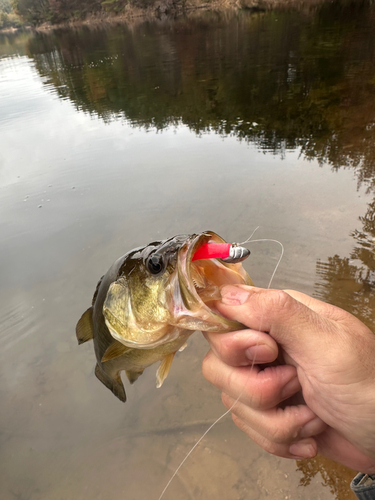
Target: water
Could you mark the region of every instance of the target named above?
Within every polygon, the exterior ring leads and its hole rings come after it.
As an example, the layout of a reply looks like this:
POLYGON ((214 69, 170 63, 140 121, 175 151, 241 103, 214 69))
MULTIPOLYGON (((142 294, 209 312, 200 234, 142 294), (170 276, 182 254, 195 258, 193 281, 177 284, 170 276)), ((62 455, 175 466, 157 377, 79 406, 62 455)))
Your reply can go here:
MULTIPOLYGON (((80 499, 133 500, 157 498, 176 467, 206 428, 224 411, 217 391, 206 383, 201 374, 201 363, 208 346, 200 334, 193 335, 185 352, 179 354, 162 389, 155 390, 155 367, 150 367, 132 387, 125 381, 128 403, 122 404, 94 377, 95 356, 90 342, 78 347, 75 337, 75 324, 90 302, 98 280, 116 258, 135 246, 176 234, 212 229, 230 241, 242 241, 258 226, 257 238, 280 239, 286 252, 273 286, 298 289, 352 311, 373 329, 374 277, 375 39, 373 35, 374 7, 366 3, 330 3, 319 8, 289 11, 191 14, 188 18, 33 34, 0 35, 0 225, 1 375, 0 495, 1 499, 80 499)), ((228 417, 207 436, 172 484, 164 499, 243 499, 284 498, 305 499, 352 498, 347 489, 352 472, 321 459, 297 463, 270 456, 245 439, 228 417)), ((266 287, 279 254, 278 245, 255 243, 246 267, 256 284, 266 287)))

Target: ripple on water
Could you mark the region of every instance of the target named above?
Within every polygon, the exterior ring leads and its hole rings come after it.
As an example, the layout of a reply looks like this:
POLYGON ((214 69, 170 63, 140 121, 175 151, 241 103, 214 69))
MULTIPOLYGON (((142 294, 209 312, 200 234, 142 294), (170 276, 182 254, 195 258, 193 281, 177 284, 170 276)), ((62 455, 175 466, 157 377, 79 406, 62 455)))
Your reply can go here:
POLYGON ((23 126, 25 126, 25 119, 29 115, 30 121, 34 119, 36 113, 41 114, 44 110, 43 101, 45 101, 44 96, 44 88, 40 84, 40 78, 35 69, 35 63, 26 56, 14 58, 4 58, 0 60, 0 83, 3 93, 1 103, 0 127, 5 127, 17 120, 22 120, 23 126))
POLYGON ((1 326, 0 335, 0 350, 2 356, 5 352, 35 333, 37 329, 37 316, 35 307, 31 305, 31 306, 22 301, 18 301, 17 295, 7 297, 9 302, 4 304, 0 314, 0 322, 1 326))

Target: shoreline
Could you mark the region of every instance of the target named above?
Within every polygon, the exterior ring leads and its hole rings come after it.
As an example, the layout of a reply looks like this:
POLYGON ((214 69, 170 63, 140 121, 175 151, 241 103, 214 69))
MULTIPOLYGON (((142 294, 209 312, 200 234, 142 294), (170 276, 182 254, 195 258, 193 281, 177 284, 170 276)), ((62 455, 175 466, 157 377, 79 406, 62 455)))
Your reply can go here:
POLYGON ((13 34, 18 31, 27 30, 32 30, 38 32, 48 32, 59 29, 76 28, 83 26, 94 26, 104 25, 161 19, 171 19, 184 14, 189 14, 199 11, 236 11, 245 10, 257 12, 288 8, 309 9, 326 2, 328 0, 216 0, 209 2, 202 3, 202 0, 188 0, 182 4, 177 0, 156 0, 153 5, 146 8, 135 5, 128 4, 122 13, 116 14, 106 12, 90 15, 83 19, 74 19, 57 24, 43 23, 37 26, 25 25, 21 27, 12 27, 1 29, 0 34, 13 34))

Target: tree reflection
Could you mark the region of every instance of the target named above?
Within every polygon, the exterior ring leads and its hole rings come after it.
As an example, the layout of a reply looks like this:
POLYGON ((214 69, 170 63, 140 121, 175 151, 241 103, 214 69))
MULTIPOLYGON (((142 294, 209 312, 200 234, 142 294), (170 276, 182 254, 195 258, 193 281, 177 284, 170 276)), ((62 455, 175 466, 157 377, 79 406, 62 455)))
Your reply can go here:
POLYGON ((375 155, 375 41, 373 34, 375 7, 369 2, 327 2, 311 11, 277 11, 253 14, 242 12, 231 14, 208 13, 171 22, 152 21, 133 26, 120 25, 110 30, 101 29, 57 30, 51 35, 40 35, 30 40, 29 51, 46 82, 53 85, 61 98, 69 98, 80 110, 101 117, 104 121, 127 120, 137 126, 162 128, 182 122, 198 134, 213 131, 224 136, 231 135, 255 144, 262 150, 281 155, 287 150, 299 148, 304 156, 330 165, 334 168, 349 167, 354 169, 360 182, 373 182, 375 155))
POLYGON ((317 261, 317 274, 318 280, 315 287, 317 298, 338 306, 350 312, 360 319, 372 329, 375 329, 375 230, 375 201, 369 204, 365 216, 359 218, 362 224, 362 230, 355 230, 351 234, 355 241, 355 246, 349 257, 340 257, 336 255, 329 258, 327 262, 317 261))
POLYGON ((349 484, 356 473, 350 469, 332 461, 322 456, 318 455, 312 459, 297 461, 297 470, 302 472, 303 476, 300 480, 300 486, 308 486, 314 477, 319 473, 322 480, 323 484, 329 488, 331 492, 337 500, 354 500, 357 498, 350 489, 349 484))

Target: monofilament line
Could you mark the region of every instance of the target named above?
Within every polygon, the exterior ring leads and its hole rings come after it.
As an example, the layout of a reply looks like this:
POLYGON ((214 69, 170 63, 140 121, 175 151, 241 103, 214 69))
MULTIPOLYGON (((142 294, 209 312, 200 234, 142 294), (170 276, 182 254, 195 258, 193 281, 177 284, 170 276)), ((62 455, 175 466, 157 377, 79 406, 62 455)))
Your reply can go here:
POLYGON ((177 468, 165 487, 160 496, 157 500, 161 500, 165 492, 168 488, 172 481, 178 473, 181 468, 185 462, 194 450, 204 438, 213 427, 232 410, 233 406, 235 405, 237 401, 236 400, 230 408, 214 422, 211 425, 204 433, 194 445, 177 468))
POLYGON ((269 283, 266 289, 270 289, 273 280, 279 266, 283 257, 284 253, 284 247, 282 243, 277 240, 271 239, 256 239, 258 240, 253 240, 242 243, 240 244, 243 245, 247 243, 262 242, 274 242, 280 245, 281 247, 281 251, 280 256, 272 274, 269 283))
MULTIPOLYGON (((214 426, 228 414, 231 412, 234 407, 238 402, 244 391, 245 387, 244 387, 239 395, 228 410, 224 413, 216 420, 214 421, 199 439, 190 450, 177 468, 168 482, 157 500, 161 500, 169 486, 180 470, 186 461, 195 449, 214 426)), ((280 245, 281 249, 281 253, 271 276, 267 289, 271 287, 272 282, 283 257, 284 253, 284 247, 280 241, 272 239, 263 239, 251 240, 251 238, 259 227, 259 225, 253 232, 248 239, 243 242, 238 244, 242 246, 249 243, 262 242, 274 242, 280 245)), ((254 357, 251 368, 253 368, 255 364, 256 359, 254 357)), ((263 315, 261 319, 261 325, 263 321, 263 315)))

